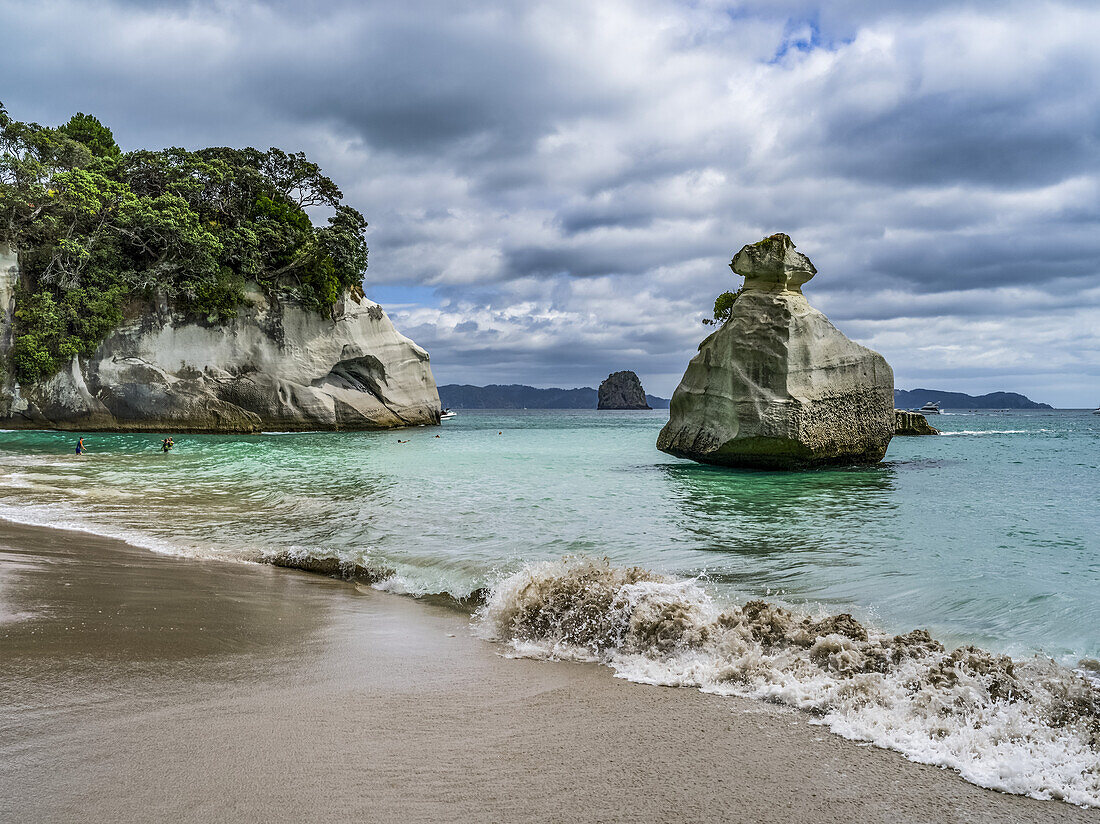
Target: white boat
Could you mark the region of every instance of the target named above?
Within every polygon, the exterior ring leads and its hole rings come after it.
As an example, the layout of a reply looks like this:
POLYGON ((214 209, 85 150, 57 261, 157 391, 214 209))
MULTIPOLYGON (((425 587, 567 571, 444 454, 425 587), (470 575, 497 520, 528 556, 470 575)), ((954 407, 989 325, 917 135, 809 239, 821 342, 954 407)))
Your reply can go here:
POLYGON ((1093 411, 1093 414, 1100 415, 1100 407, 1099 407, 1093 411))
POLYGON ((455 412, 449 409, 443 409, 440 416, 440 420, 450 419, 456 416, 455 412))
POLYGON ((941 412, 938 402, 929 401, 920 408, 915 411, 925 414, 940 414, 941 412))

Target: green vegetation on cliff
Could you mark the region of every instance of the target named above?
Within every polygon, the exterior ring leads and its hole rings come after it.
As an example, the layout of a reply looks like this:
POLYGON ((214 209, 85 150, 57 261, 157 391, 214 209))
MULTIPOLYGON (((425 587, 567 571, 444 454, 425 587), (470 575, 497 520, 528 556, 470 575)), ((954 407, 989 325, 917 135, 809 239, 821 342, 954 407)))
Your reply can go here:
POLYGON ((0 103, 0 243, 19 251, 21 275, 9 365, 18 381, 28 385, 54 374, 78 354, 89 355, 122 320, 129 301, 163 295, 197 320, 218 324, 234 317, 242 301, 246 281, 255 281, 266 294, 324 312, 333 305, 346 288, 360 286, 368 263, 362 214, 344 203, 340 189, 301 153, 223 148, 120 151, 111 131, 92 115, 78 114, 57 129, 13 120, 0 103), (314 207, 331 213, 325 226, 314 226, 306 210, 314 207))
POLYGON ((715 300, 713 310, 713 319, 708 318, 704 318, 702 322, 707 325, 711 325, 724 324, 731 317, 734 304, 743 290, 739 289, 737 292, 733 292, 727 291, 720 294, 715 300))

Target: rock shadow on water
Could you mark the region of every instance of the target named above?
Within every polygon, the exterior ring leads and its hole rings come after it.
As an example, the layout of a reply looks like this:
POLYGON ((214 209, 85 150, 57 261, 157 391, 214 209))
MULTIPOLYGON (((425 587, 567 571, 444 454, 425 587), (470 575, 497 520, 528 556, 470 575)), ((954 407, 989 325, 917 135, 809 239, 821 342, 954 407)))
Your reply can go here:
POLYGON ((665 465, 670 499, 679 508, 678 528, 691 539, 692 548, 711 557, 694 570, 719 583, 733 583, 741 592, 762 592, 764 586, 793 591, 802 590, 808 569, 827 570, 830 577, 843 574, 841 568, 858 569, 882 544, 867 524, 888 522, 899 507, 895 471, 887 466, 826 470, 804 473, 733 470, 690 464, 665 465), (729 577, 719 582, 713 575, 729 577))
POLYGON ((717 467, 700 464, 670 464, 661 467, 669 481, 670 492, 685 506, 686 514, 707 517, 729 516, 733 504, 738 515, 766 520, 797 519, 812 511, 853 511, 896 507, 891 497, 896 491, 896 469, 890 464, 862 467, 839 468, 798 473, 717 467))
POLYGON ((946 468, 959 465, 965 462, 958 459, 944 458, 915 458, 884 461, 879 467, 888 468, 900 471, 906 471, 936 469, 946 468))

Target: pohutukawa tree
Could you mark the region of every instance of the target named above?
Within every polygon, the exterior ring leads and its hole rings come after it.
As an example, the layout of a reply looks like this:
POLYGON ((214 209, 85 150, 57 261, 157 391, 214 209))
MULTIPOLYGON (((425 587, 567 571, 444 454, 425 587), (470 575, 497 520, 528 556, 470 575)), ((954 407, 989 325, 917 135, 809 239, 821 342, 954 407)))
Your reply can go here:
POLYGON ((217 324, 234 317, 243 300, 245 282, 254 282, 274 300, 291 300, 318 311, 328 311, 347 288, 361 286, 368 259, 363 215, 345 203, 337 185, 301 153, 224 148, 120 151, 110 129, 93 116, 80 113, 58 128, 14 121, 0 103, 0 243, 19 251, 21 271, 10 364, 18 381, 29 384, 53 375, 75 355, 89 355, 122 319, 128 302, 160 294, 196 320, 217 324), (306 208, 330 212, 325 225, 315 227, 306 208))

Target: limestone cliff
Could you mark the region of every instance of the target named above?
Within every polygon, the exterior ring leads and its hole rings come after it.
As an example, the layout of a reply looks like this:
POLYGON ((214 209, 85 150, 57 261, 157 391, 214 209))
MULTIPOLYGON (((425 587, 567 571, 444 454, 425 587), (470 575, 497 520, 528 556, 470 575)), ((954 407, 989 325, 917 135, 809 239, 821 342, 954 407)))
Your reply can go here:
POLYGON ((883 356, 849 340, 807 302, 800 289, 817 271, 808 258, 797 252, 789 237, 780 234, 743 248, 734 258, 730 268, 747 279, 727 322, 701 343, 670 403, 670 421, 659 434, 658 449, 677 456, 720 465, 785 469, 831 465, 876 463, 883 457, 894 431, 893 373, 883 356))
POLYGON ((644 390, 638 377, 633 371, 619 371, 611 374, 600 384, 597 397, 599 410, 647 410, 651 408, 647 402, 644 390))
MULTIPOLYGON (((146 431, 249 432, 264 430, 313 430, 372 429, 439 423, 440 404, 427 352, 399 333, 379 305, 363 298, 361 292, 348 293, 324 315, 268 298, 253 289, 235 319, 221 326, 204 325, 185 318, 164 299, 133 303, 123 324, 112 332, 89 358, 76 358, 60 373, 33 387, 19 387, 6 370, 0 400, 0 427, 146 431)), ((19 276, 14 255, 0 249, 0 354, 6 358, 11 345, 15 282, 19 276)))

